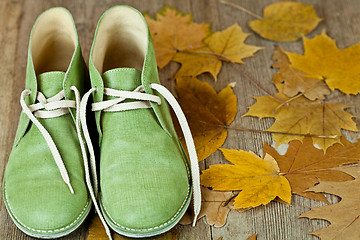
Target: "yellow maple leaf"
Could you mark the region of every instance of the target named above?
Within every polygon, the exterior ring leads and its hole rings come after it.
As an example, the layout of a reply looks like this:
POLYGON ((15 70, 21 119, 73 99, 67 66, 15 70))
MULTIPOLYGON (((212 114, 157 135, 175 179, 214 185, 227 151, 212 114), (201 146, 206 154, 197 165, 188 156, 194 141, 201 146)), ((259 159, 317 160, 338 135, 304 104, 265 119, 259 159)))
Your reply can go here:
POLYGON ((275 118, 275 122, 267 131, 287 133, 290 134, 280 134, 274 133, 273 137, 277 144, 287 143, 292 140, 298 140, 302 141, 304 137, 296 134, 308 134, 313 135, 313 143, 316 144, 325 151, 327 148, 336 143, 340 143, 341 129, 344 129, 352 131, 357 131, 356 123, 352 120, 353 115, 343 110, 349 107, 349 106, 339 103, 331 103, 333 102, 323 103, 320 101, 311 101, 303 96, 295 97, 290 99, 282 93, 283 85, 278 85, 280 92, 274 96, 289 103, 287 105, 270 96, 255 97, 256 103, 250 107, 248 112, 242 116, 253 116, 261 118, 270 117, 275 118), (323 136, 339 136, 337 137, 329 138, 323 136), (324 137, 315 137, 317 136, 322 136, 324 137))
POLYGON ((155 50, 158 67, 162 68, 169 63, 177 52, 197 48, 203 46, 202 40, 210 33, 209 28, 210 24, 201 24, 193 23, 192 15, 182 13, 173 8, 166 6, 161 11, 156 14, 156 19, 151 18, 148 14, 144 15, 150 30, 155 50))
POLYGON ((175 77, 188 76, 196 76, 204 72, 208 72, 214 77, 215 81, 220 70, 222 65, 221 61, 226 61, 236 63, 243 63, 242 59, 253 56, 254 53, 261 49, 261 47, 254 46, 243 43, 249 34, 244 33, 238 24, 235 24, 222 31, 213 33, 203 41, 206 46, 197 49, 186 51, 181 51, 176 54, 173 60, 182 64, 175 77))
POLYGON ((292 66, 308 74, 309 78, 323 79, 332 90, 337 89, 347 94, 356 94, 360 92, 360 43, 344 49, 338 49, 334 40, 332 39, 323 31, 321 35, 318 35, 312 39, 304 38, 304 44, 305 54, 303 55, 287 52, 292 66))
POLYGON ((223 145, 227 136, 227 131, 226 126, 230 124, 234 119, 237 112, 237 101, 236 96, 229 85, 218 93, 212 88, 210 84, 191 77, 178 78, 176 82, 176 90, 178 94, 178 100, 186 116, 194 139, 199 161, 203 160, 214 152, 223 145))
POLYGON ((250 28, 264 38, 276 41, 284 42, 289 41, 294 41, 298 39, 312 31, 318 24, 322 19, 317 16, 315 11, 312 5, 305 4, 297 2, 277 2, 267 6, 264 10, 264 17, 250 22, 249 23, 250 28))
POLYGON ((315 79, 306 77, 306 73, 292 67, 289 59, 283 49, 279 46, 275 46, 273 55, 272 59, 278 61, 273 64, 274 68, 279 68, 279 70, 274 77, 273 81, 275 85, 282 83, 284 83, 284 88, 283 90, 284 94, 290 97, 293 97, 299 93, 301 93, 310 100, 314 100, 318 99, 320 100, 324 99, 325 95, 331 94, 329 90, 323 80, 319 79, 315 79))
POLYGON ((211 165, 209 169, 205 170, 201 176, 201 184, 206 187, 211 187, 215 190, 230 191, 235 191, 242 190, 235 199, 234 208, 246 208, 258 206, 262 204, 265 205, 277 197, 288 203, 291 203, 291 188, 287 179, 280 174, 279 168, 276 162, 271 156, 266 154, 263 160, 252 152, 248 152, 240 150, 221 149, 226 159, 234 165, 225 164, 217 165, 211 165))

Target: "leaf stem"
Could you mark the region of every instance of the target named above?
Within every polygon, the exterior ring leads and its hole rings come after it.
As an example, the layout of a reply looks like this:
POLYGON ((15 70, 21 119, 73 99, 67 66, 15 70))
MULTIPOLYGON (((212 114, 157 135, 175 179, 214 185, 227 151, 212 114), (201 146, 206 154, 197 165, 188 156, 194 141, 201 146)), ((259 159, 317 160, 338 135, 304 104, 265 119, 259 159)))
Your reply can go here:
POLYGON ((254 129, 239 127, 233 127, 225 125, 217 124, 212 124, 204 121, 198 120, 198 122, 205 124, 216 126, 220 128, 224 128, 232 130, 245 131, 260 133, 279 134, 287 135, 300 136, 304 136, 320 138, 337 139, 341 137, 337 135, 335 135, 328 136, 311 134, 294 133, 279 132, 266 130, 262 130, 254 129))
MULTIPOLYGON (((304 95, 304 93, 301 93, 285 101, 287 104, 288 106, 290 102, 304 95)), ((283 103, 279 105, 273 110, 273 114, 274 113, 280 108, 285 105, 283 103)))
POLYGON ((256 80, 251 75, 251 74, 237 64, 228 59, 229 61, 230 62, 239 70, 251 81, 259 88, 265 92, 278 101, 285 105, 289 105, 288 103, 272 94, 266 89, 256 80))
POLYGON ((231 2, 224 0, 220 0, 221 3, 227 5, 231 6, 240 10, 258 19, 262 19, 262 17, 256 14, 241 6, 231 2))
POLYGON ((236 197, 237 197, 239 193, 236 194, 228 199, 228 200, 224 202, 222 206, 225 207, 236 197))
POLYGON ((275 96, 266 89, 248 72, 230 59, 220 54, 214 52, 204 51, 190 51, 184 50, 186 51, 181 51, 187 53, 192 53, 205 54, 217 56, 219 59, 220 60, 226 61, 231 63, 240 71, 251 81, 259 88, 272 97, 278 101, 284 104, 284 105, 288 105, 289 104, 285 101, 275 96))
POLYGON ((356 163, 349 163, 351 164, 346 164, 335 167, 330 168, 316 169, 300 171, 296 170, 291 172, 280 173, 279 175, 283 175, 281 176, 292 174, 304 173, 315 172, 322 171, 335 170, 348 167, 357 166, 360 164, 356 163))
POLYGON ((336 139, 340 138, 340 136, 334 135, 330 136, 318 135, 310 134, 292 133, 280 132, 265 130, 250 129, 248 128, 237 127, 223 126, 224 128, 233 130, 246 131, 254 132, 259 133, 279 134, 288 135, 300 136, 304 136, 320 138, 332 139, 336 139))

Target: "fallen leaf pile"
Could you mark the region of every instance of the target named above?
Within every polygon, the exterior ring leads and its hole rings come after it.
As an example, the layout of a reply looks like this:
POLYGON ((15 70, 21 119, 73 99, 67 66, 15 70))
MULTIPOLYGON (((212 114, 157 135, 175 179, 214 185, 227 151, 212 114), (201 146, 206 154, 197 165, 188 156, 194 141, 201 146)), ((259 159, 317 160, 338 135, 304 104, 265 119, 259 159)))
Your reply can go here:
POLYGON ((213 33, 204 40, 205 47, 195 49, 191 51, 181 51, 174 56, 174 61, 181 63, 181 69, 177 72, 175 77, 190 76, 196 76, 205 72, 209 72, 214 77, 215 81, 222 65, 222 61, 237 63, 243 63, 243 59, 249 57, 253 56, 254 53, 261 49, 260 47, 253 46, 245 44, 244 42, 248 35, 242 31, 241 27, 235 24, 222 31, 213 33))
POLYGON ((148 15, 144 16, 149 25, 151 35, 154 40, 154 45, 159 68, 163 67, 172 60, 180 63, 181 67, 174 77, 178 78, 188 76, 196 77, 202 73, 207 72, 211 74, 216 80, 222 65, 222 61, 238 63, 243 63, 243 59, 251 56, 262 48, 243 43, 249 35, 244 33, 239 25, 235 24, 224 30, 219 32, 208 32, 209 24, 196 24, 192 22, 192 18, 190 14, 183 14, 174 9, 166 7, 158 13, 155 20, 148 15), (169 30, 169 25, 174 27, 169 30))
POLYGON ((350 107, 341 103, 331 102, 323 102, 319 100, 312 101, 300 94, 295 97, 291 98, 282 93, 283 85, 278 85, 279 92, 275 96, 287 103, 280 102, 272 96, 267 96, 255 97, 256 103, 250 107, 248 112, 242 116, 255 116, 261 118, 266 118, 268 117, 275 118, 274 124, 268 129, 269 131, 291 133, 289 134, 273 134, 273 137, 277 144, 287 143, 292 140, 302 140, 306 134, 313 135, 313 142, 325 150, 332 145, 340 142, 341 129, 357 131, 356 123, 352 119, 352 115, 344 110, 350 107))
MULTIPOLYGON (((295 2, 277 2, 265 7, 263 17, 257 15, 232 2, 218 1, 249 13, 257 19, 248 23, 251 29, 264 38, 279 42, 292 41, 303 38, 304 54, 292 53, 274 43, 273 66, 277 71, 272 80, 277 92, 273 93, 266 89, 241 67, 246 58, 251 57, 263 47, 246 43, 249 34, 244 32, 241 27, 246 23, 235 23, 222 31, 212 32, 209 23, 195 23, 191 14, 182 13, 172 7, 165 7, 152 18, 149 14, 145 14, 154 44, 158 67, 161 69, 171 62, 177 62, 180 66, 173 75, 178 100, 188 120, 193 136, 199 161, 204 160, 220 148, 228 164, 207 165, 201 176, 202 194, 202 208, 198 219, 204 218, 209 225, 220 227, 225 225, 228 214, 232 208, 243 211, 268 203, 276 199, 289 205, 293 194, 328 203, 323 193, 329 193, 342 197, 339 203, 312 209, 300 217, 324 219, 329 221, 332 225, 312 234, 324 239, 360 239, 360 170, 357 166, 360 158, 360 141, 351 143, 342 136, 343 130, 358 132, 353 115, 348 111, 351 106, 334 101, 340 97, 360 93, 360 42, 344 49, 338 49, 334 39, 330 38, 324 31, 311 39, 304 36, 316 28, 321 19, 317 15, 312 5, 295 2), (262 130, 246 129, 272 135, 275 145, 287 144, 288 148, 285 154, 281 155, 277 149, 264 142, 262 158, 250 151, 221 148, 225 142, 228 135, 228 131, 237 114, 237 102, 247 102, 233 92, 232 87, 236 89, 242 83, 235 84, 233 78, 229 79, 227 87, 215 88, 214 86, 224 63, 239 69, 267 95, 254 97, 256 101, 241 117, 264 118, 272 118, 273 122, 270 128, 262 130)), ((94 219, 90 229, 88 239, 105 239, 105 233, 99 230, 100 220, 94 219)), ((178 233, 176 229, 158 239, 178 239, 178 233)), ((189 224, 192 219, 191 214, 187 213, 182 220, 181 224, 189 224)), ((114 239, 126 239, 116 235, 114 239)), ((255 234, 248 239, 256 239, 255 234)), ((272 81, 265 78, 261 81, 272 81)))
POLYGON ((204 45, 202 41, 208 34, 210 24, 200 24, 194 23, 191 15, 178 12, 175 8, 166 7, 156 14, 156 20, 152 19, 148 14, 145 14, 146 21, 151 31, 153 43, 156 50, 157 63, 160 69, 169 63, 173 59, 177 52, 185 51, 201 47, 204 45))
POLYGON ((275 47, 273 58, 278 61, 273 66, 279 68, 278 72, 274 77, 273 81, 280 92, 272 96, 255 97, 257 101, 244 116, 253 116, 261 118, 269 117, 275 119, 275 123, 267 130, 274 132, 285 132, 293 135, 274 134, 273 136, 278 145, 295 139, 302 140, 306 134, 313 136, 313 142, 326 151, 328 147, 340 142, 341 129, 353 131, 358 131, 356 124, 352 119, 354 116, 344 110, 350 106, 339 103, 326 101, 326 97, 330 92, 324 85, 325 82, 329 88, 333 90, 336 88, 347 94, 357 94, 360 90, 360 85, 358 79, 360 75, 360 43, 343 50, 339 50, 335 45, 335 41, 326 35, 324 32, 312 39, 304 38, 305 55, 284 52, 280 47, 275 47))

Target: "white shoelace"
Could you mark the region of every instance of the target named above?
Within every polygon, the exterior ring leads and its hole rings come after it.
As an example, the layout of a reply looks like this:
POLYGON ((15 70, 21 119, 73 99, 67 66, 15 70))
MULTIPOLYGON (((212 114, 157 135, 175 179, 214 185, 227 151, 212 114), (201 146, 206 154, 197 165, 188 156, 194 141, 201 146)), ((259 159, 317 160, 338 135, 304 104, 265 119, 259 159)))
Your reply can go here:
MULTIPOLYGON (((180 106, 171 92, 161 85, 153 83, 149 86, 162 95, 173 109, 179 121, 185 140, 189 155, 191 166, 192 181, 193 189, 194 211, 194 217, 193 226, 195 226, 197 218, 199 214, 201 206, 201 195, 199 171, 198 160, 194 143, 191 132, 184 114, 180 106)), ((95 103, 92 104, 92 111, 100 111, 111 112, 147 108, 151 108, 150 101, 161 105, 161 98, 155 95, 144 93, 144 89, 143 86, 139 86, 133 91, 123 91, 107 88, 104 89, 104 95, 112 96, 118 98, 95 103), (125 99, 141 100, 130 102, 122 103, 125 99)), ((80 114, 81 124, 90 155, 91 168, 94 181, 94 189, 92 188, 90 180, 88 167, 85 166, 86 177, 90 194, 93 200, 95 208, 104 226, 109 239, 111 239, 111 233, 100 211, 96 198, 98 191, 97 181, 96 164, 94 152, 87 126, 86 121, 86 107, 90 95, 98 89, 92 88, 84 95, 80 105, 80 114)), ((87 162, 86 150, 83 150, 84 156, 84 162, 87 162)))
MULTIPOLYGON (((82 152, 84 162, 85 178, 88 189, 96 210, 104 226, 109 239, 112 239, 110 230, 105 220, 102 215, 97 201, 98 183, 94 150, 87 127, 86 118, 86 108, 89 97, 97 88, 92 88, 84 95, 81 101, 80 94, 76 86, 70 88, 75 94, 75 100, 65 100, 64 89, 54 96, 47 99, 41 92, 37 92, 37 97, 38 103, 27 106, 25 102, 25 97, 31 94, 31 90, 24 90, 21 94, 20 103, 24 112, 39 130, 43 136, 50 150, 59 169, 62 178, 69 188, 73 195, 74 191, 71 185, 68 173, 60 154, 51 136, 36 117, 41 118, 53 118, 68 114, 70 113, 69 108, 76 108, 76 117, 75 121, 76 129, 82 152), (89 151, 91 168, 93 179, 93 184, 91 181, 86 150, 82 136, 81 127, 82 127, 87 146, 89 151)), ((194 204, 194 218, 193 225, 194 227, 201 207, 201 195, 198 160, 195 147, 188 123, 180 106, 170 91, 161 85, 157 84, 150 84, 150 87, 160 93, 167 101, 173 109, 177 117, 184 135, 190 159, 191 167, 194 204)), ((100 111, 111 112, 147 108, 151 108, 150 102, 161 104, 160 97, 153 95, 144 93, 144 88, 140 86, 133 91, 123 91, 107 88, 104 89, 104 94, 110 96, 117 97, 116 99, 108 100, 92 104, 92 111, 100 111), (130 99, 141 100, 132 102, 122 103, 125 99, 130 99)))
MULTIPOLYGON (((74 191, 71 185, 69 176, 63 161, 54 141, 49 133, 42 125, 36 117, 41 118, 53 118, 68 114, 70 113, 69 108, 79 108, 80 102, 80 96, 79 92, 75 86, 72 86, 70 89, 75 92, 76 100, 65 100, 64 90, 60 91, 59 93, 54 96, 47 99, 41 92, 37 92, 36 98, 39 102, 28 106, 25 102, 25 97, 31 94, 31 90, 25 89, 21 94, 20 101, 23 111, 35 125, 43 136, 52 154, 56 164, 60 172, 62 178, 69 188, 72 194, 74 194, 74 191)), ((76 126, 78 137, 82 142, 82 138, 80 128, 80 126, 77 122, 76 126)), ((76 122, 81 121, 77 115, 76 122)))

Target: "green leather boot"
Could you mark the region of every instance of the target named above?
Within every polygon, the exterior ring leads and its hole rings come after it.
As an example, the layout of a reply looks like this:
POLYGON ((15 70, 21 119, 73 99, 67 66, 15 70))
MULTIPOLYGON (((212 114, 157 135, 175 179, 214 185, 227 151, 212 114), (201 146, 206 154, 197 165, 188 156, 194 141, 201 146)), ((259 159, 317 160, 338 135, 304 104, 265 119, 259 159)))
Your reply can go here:
POLYGON ((90 211, 91 203, 85 181, 84 166, 82 154, 81 137, 79 120, 80 95, 84 90, 86 67, 82 57, 75 25, 71 15, 65 8, 52 8, 41 14, 36 21, 31 33, 28 54, 28 61, 26 75, 26 89, 22 92, 20 102, 23 110, 21 114, 15 140, 4 175, 3 188, 4 201, 9 214, 17 227, 30 236, 41 238, 57 238, 73 232, 84 220, 90 211))
MULTIPOLYGON (((192 193, 194 193, 195 216, 199 213, 201 200, 199 181, 199 172, 196 154, 190 131, 183 113, 175 99, 167 89, 160 85, 158 75, 155 56, 149 31, 143 16, 136 10, 127 6, 115 6, 104 13, 98 23, 90 55, 89 67, 92 89, 83 96, 82 104, 86 104, 88 97, 92 92, 94 101, 92 105, 100 138, 100 183, 98 200, 102 214, 106 222, 113 230, 122 235, 135 238, 152 237, 168 231, 176 225, 183 216, 189 205, 192 193), (191 168, 174 129, 167 101, 174 110, 183 129, 191 163, 191 168)), ((85 137, 89 139, 86 128, 83 123, 85 137)), ((95 160, 92 154, 92 167, 95 160)), ((96 170, 93 169, 93 175, 96 176, 96 170)))

